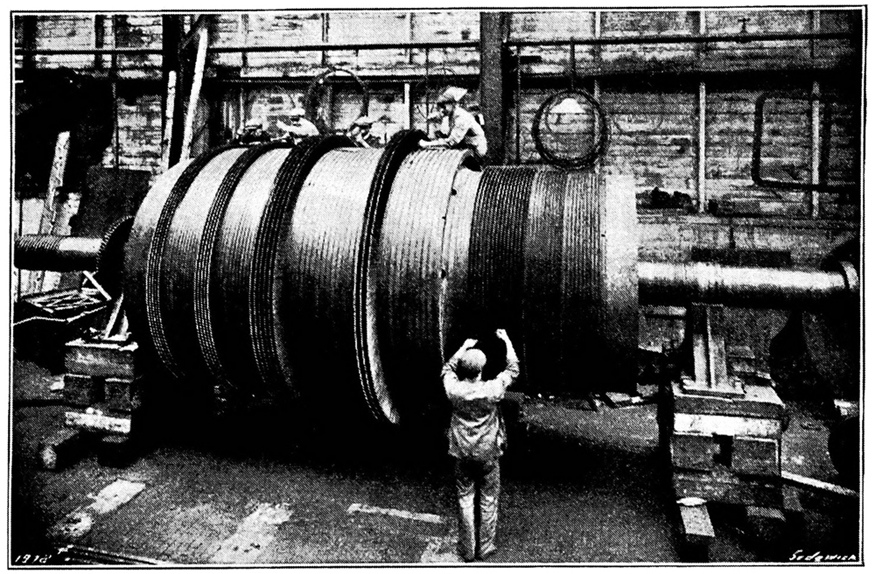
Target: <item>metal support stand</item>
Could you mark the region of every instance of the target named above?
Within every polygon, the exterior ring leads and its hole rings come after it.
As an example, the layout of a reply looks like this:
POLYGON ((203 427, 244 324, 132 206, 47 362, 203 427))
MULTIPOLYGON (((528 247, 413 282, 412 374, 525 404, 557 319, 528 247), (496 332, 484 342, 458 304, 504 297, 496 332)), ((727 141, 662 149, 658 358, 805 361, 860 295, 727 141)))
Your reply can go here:
POLYGON ((690 360, 678 381, 673 382, 661 407, 662 439, 670 455, 673 487, 680 506, 683 529, 689 546, 697 549, 697 556, 707 556, 707 545, 714 536, 706 503, 744 505, 752 527, 757 529, 767 523, 764 531, 781 532, 772 525, 784 522, 784 496, 781 481, 781 457, 784 405, 773 388, 769 377, 749 367, 745 354, 728 357, 721 324, 723 307, 708 305, 692 305, 687 311, 686 349, 690 360))

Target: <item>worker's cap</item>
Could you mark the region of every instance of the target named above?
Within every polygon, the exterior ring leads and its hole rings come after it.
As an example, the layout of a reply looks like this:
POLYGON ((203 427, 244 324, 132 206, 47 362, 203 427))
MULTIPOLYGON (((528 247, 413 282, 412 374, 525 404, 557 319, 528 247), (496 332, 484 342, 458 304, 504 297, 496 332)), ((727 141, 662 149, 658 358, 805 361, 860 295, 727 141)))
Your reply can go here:
POLYGON ((305 115, 305 111, 301 108, 292 108, 288 113, 288 115, 292 118, 301 118, 305 115))
POLYGON ((476 349, 469 349, 464 352, 460 358, 457 366, 456 373, 459 379, 466 380, 475 379, 481 372, 486 363, 486 356, 483 351, 476 349))
POLYGON ((358 118, 353 122, 354 126, 364 127, 368 127, 373 126, 374 120, 366 116, 362 116, 358 118))
POLYGON ((449 102, 457 103, 467 94, 467 90, 463 88, 457 87, 449 87, 440 95, 437 101, 437 104, 441 104, 449 102))
POLYGON ((261 119, 252 118, 246 121, 245 126, 246 129, 260 129, 263 127, 263 123, 261 119))

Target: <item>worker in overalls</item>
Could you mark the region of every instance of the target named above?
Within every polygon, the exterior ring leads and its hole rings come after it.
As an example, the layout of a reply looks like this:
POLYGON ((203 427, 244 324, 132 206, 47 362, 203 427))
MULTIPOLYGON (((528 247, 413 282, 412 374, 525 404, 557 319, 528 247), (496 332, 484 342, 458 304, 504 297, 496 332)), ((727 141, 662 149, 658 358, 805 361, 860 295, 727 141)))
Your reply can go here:
POLYGON ((379 147, 381 142, 377 137, 370 133, 374 120, 366 116, 362 116, 355 120, 345 134, 349 138, 359 147, 370 148, 375 147, 379 147))
POLYGON ((318 128, 311 122, 304 117, 305 113, 303 109, 299 108, 293 108, 289 113, 290 125, 280 120, 276 121, 278 127, 287 133, 283 136, 296 144, 300 143, 304 138, 321 135, 318 128))
POLYGON ((438 147, 458 149, 471 149, 480 161, 484 160, 487 151, 487 141, 483 128, 474 116, 460 105, 461 98, 468 92, 464 88, 451 87, 446 89, 438 99, 437 104, 443 117, 447 123, 447 135, 433 140, 422 140, 419 145, 423 148, 431 148, 438 147))
POLYGON ((496 551, 496 536, 500 487, 499 459, 503 454, 506 442, 506 432, 499 405, 507 389, 519 376, 519 360, 505 330, 499 329, 495 333, 506 345, 506 368, 493 379, 484 381, 481 376, 487 356, 476 347, 476 339, 468 339, 443 367, 442 375, 445 392, 452 406, 452 414, 448 431, 449 453, 455 460, 455 480, 459 507, 458 552, 466 562, 477 558, 484 560, 496 551))

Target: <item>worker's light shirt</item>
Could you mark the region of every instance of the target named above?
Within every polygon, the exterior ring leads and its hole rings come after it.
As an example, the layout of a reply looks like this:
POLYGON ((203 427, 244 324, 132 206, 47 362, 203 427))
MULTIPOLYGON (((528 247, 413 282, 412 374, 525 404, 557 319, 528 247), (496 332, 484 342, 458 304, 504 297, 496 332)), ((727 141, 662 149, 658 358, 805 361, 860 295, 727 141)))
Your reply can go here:
POLYGON ((445 392, 453 407, 453 411, 448 432, 449 446, 449 454, 455 457, 485 461, 499 458, 503 452, 506 436, 499 409, 499 403, 504 397, 506 390, 515 380, 519 373, 518 359, 514 356, 508 358, 507 368, 494 379, 487 381, 478 381, 460 380, 454 371, 459 359, 453 358, 444 366, 442 375, 445 392))
POLYGON ((457 106, 448 121, 449 136, 437 141, 444 141, 447 147, 458 147, 462 142, 467 147, 474 149, 483 158, 487 152, 487 142, 484 130, 471 113, 457 106))

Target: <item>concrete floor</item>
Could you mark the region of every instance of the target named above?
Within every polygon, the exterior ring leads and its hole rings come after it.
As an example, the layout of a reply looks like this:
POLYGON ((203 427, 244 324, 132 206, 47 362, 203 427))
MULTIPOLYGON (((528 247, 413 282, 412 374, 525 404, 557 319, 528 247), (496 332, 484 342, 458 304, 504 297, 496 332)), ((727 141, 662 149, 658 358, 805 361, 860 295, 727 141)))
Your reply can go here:
MULTIPOLYGON (((326 563, 337 564, 455 562, 454 513, 450 458, 417 451, 402 441, 377 444, 357 443, 344 454, 297 439, 282 418, 259 417, 227 422, 220 427, 189 428, 178 420, 160 421, 167 431, 126 468, 103 467, 92 453, 57 473, 41 470, 37 464, 38 441, 62 425, 65 408, 49 387, 57 378, 31 362, 15 361, 12 411, 11 562, 21 564, 23 555, 52 557, 47 560, 62 563, 48 534, 84 508, 90 512, 87 526, 75 542, 81 546, 177 564, 238 563, 281 564, 326 563), (120 480, 144 486, 131 500, 107 512, 96 511, 103 490, 120 480)), ((530 400, 522 404, 522 423, 504 460, 498 551, 489 563, 673 563, 683 561, 676 511, 657 437, 655 405, 619 409, 575 410, 530 400)), ((717 536, 708 554, 711 562, 785 562, 793 553, 859 555, 859 500, 801 488, 799 494, 805 511, 802 529, 786 529, 781 544, 764 543, 743 518, 743 508, 710 507, 717 536)), ((785 470, 833 482, 838 480, 826 454, 826 431, 821 423, 793 404, 794 418, 785 436, 783 462, 785 470)))

